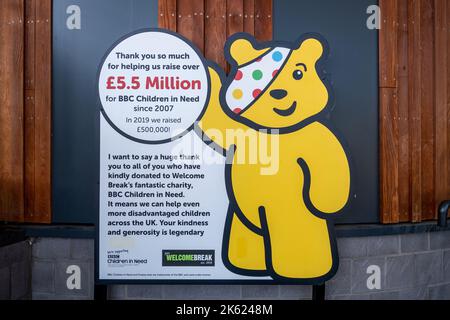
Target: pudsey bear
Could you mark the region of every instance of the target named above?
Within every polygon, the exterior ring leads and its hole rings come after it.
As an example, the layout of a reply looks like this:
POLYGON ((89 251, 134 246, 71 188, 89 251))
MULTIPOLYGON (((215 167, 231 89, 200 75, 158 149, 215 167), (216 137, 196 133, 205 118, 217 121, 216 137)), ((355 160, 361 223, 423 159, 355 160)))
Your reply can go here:
POLYGON ((222 257, 227 268, 237 274, 259 277, 270 277, 281 282, 312 284, 321 283, 332 277, 337 270, 338 260, 337 249, 333 232, 333 219, 348 203, 351 185, 349 160, 340 140, 331 128, 327 119, 333 105, 332 91, 322 69, 323 63, 328 54, 328 47, 321 35, 311 34, 304 35, 295 43, 271 42, 258 44, 250 35, 239 33, 230 38, 225 47, 225 54, 231 66, 230 74, 225 78, 217 67, 211 64, 209 68, 211 85, 209 103, 196 128, 205 142, 222 151, 227 158, 225 177, 230 204, 224 233, 222 257), (250 158, 261 146, 247 137, 251 135, 275 145, 279 164, 275 171, 267 173, 264 169, 267 164, 260 161, 241 161, 250 158))

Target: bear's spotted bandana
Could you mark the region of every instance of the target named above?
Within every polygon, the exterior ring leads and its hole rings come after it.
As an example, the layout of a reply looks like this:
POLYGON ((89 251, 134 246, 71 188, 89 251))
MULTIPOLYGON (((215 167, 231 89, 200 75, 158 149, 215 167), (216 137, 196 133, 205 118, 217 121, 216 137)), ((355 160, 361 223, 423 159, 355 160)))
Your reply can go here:
POLYGON ((277 47, 271 50, 270 50, 248 64, 242 66, 239 66, 234 79, 229 86, 226 92, 226 102, 229 108, 236 114, 241 114, 252 105, 271 83, 278 73, 279 72, 290 53, 290 49, 281 47, 277 47))

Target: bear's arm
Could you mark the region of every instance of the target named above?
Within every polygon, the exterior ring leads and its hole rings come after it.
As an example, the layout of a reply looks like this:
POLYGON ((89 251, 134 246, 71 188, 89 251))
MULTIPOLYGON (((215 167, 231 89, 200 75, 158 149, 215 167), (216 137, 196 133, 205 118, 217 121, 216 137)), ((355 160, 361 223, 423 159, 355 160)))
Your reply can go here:
POLYGON ((311 209, 319 214, 330 214, 339 212, 345 206, 348 201, 350 190, 350 168, 347 156, 340 142, 328 128, 319 123, 311 124, 312 129, 308 137, 308 143, 306 148, 302 148, 301 156, 298 158, 298 162, 303 172, 304 176, 303 196, 306 204, 311 209))
POLYGON ((196 125, 196 129, 202 132, 202 138, 205 143, 210 143, 211 141, 226 151, 230 148, 234 141, 233 139, 226 139, 226 130, 243 130, 248 129, 246 126, 234 120, 227 115, 222 108, 219 97, 222 84, 221 79, 215 69, 211 67, 209 67, 211 82, 211 90, 209 103, 203 116, 200 121, 196 125))

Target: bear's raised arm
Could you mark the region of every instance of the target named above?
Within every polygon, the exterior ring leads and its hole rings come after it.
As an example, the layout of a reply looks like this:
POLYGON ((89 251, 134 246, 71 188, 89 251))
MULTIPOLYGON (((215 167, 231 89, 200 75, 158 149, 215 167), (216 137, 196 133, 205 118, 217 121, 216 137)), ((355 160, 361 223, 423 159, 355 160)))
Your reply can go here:
POLYGON ((327 127, 320 123, 313 123, 309 128, 308 140, 312 147, 304 149, 298 160, 304 177, 303 192, 305 203, 309 209, 319 214, 329 214, 336 213, 342 210, 349 200, 350 190, 350 165, 346 154, 339 140, 327 127))
POLYGON ((196 130, 201 132, 203 141, 208 143, 212 141, 226 151, 234 143, 234 139, 227 139, 227 129, 229 132, 228 136, 232 136, 234 130, 245 130, 249 128, 238 122, 227 115, 220 104, 220 93, 222 82, 220 77, 215 69, 210 66, 209 70, 211 82, 210 97, 208 105, 204 114, 200 120, 196 125, 196 130))

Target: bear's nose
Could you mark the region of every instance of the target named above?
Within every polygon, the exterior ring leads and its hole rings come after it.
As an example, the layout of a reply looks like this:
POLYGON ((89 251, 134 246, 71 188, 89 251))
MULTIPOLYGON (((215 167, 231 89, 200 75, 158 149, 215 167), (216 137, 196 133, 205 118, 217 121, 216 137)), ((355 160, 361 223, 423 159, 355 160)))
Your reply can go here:
POLYGON ((276 89, 278 90, 274 90, 270 91, 270 95, 275 99, 279 99, 278 100, 282 99, 287 96, 287 92, 286 90, 276 89))

